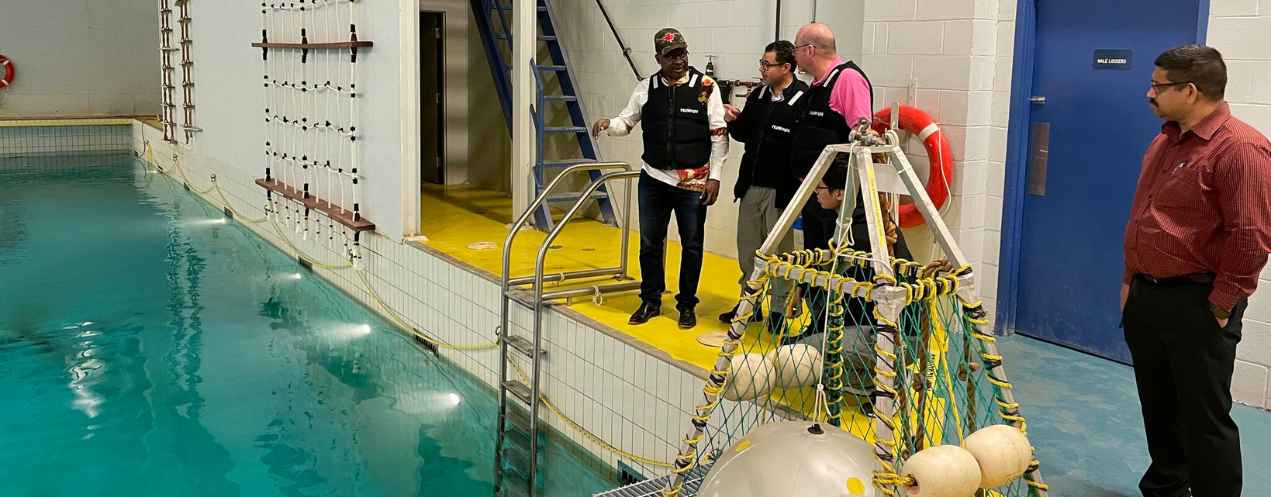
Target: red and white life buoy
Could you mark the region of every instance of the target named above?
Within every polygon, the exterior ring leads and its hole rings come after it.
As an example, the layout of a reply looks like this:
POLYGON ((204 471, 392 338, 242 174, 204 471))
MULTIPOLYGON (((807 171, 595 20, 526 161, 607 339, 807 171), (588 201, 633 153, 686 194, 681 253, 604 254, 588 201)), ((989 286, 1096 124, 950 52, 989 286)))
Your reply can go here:
MULTIPOLYGON (((950 142, 940 128, 928 114, 918 108, 901 105, 899 109, 899 127, 922 141, 929 159, 929 175, 925 189, 937 209, 941 208, 948 199, 953 172, 953 159, 950 142)), ((921 225, 924 221, 921 212, 912 204, 904 204, 899 207, 900 227, 908 228, 921 225)), ((889 126, 891 118, 891 108, 885 108, 874 115, 873 129, 881 133, 889 126)))
POLYGON ((12 82, 15 76, 15 67, 11 60, 3 55, 0 55, 0 67, 3 67, 3 76, 0 80, 0 90, 7 88, 12 82))

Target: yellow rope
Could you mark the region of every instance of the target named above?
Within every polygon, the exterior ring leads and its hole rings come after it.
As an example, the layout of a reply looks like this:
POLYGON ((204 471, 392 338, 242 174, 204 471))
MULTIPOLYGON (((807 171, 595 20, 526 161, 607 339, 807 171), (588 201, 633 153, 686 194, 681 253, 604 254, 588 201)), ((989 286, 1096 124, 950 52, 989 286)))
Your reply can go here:
MULTIPOLYGON (((564 413, 548 399, 546 395, 540 393, 539 399, 547 409, 562 420, 574 431, 606 450, 629 460, 650 466, 665 468, 674 468, 675 464, 668 462, 641 456, 614 446, 585 428, 564 413)), ((523 382, 527 384, 531 381, 523 369, 518 363, 509 361, 523 382)))

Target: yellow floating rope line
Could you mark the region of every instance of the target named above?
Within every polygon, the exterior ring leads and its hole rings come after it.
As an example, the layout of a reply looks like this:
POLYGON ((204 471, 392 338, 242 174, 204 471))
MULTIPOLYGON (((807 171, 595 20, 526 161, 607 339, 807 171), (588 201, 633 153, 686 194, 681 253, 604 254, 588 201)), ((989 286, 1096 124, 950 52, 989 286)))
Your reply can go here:
MULTIPOLYGON (((607 451, 613 453, 629 460, 649 466, 668 468, 675 467, 673 463, 645 457, 622 449, 613 445, 591 432, 564 413, 548 399, 546 395, 540 393, 539 399, 547 409, 567 424, 571 429, 607 451)), ((513 361, 509 361, 523 382, 528 384, 530 380, 521 366, 513 361)))

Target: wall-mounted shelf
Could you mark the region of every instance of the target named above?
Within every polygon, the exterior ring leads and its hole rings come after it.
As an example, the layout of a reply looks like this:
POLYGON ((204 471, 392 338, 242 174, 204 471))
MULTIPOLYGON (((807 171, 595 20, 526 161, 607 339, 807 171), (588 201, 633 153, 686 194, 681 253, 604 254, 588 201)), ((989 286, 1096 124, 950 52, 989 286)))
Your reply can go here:
POLYGON ((316 43, 290 43, 260 42, 252 43, 252 47, 259 48, 308 49, 339 49, 368 48, 373 46, 373 42, 369 41, 344 41, 342 42, 316 43))
POLYGON ((258 178, 254 182, 263 188, 280 194, 289 199, 302 203, 307 207, 318 211, 335 221, 354 231, 371 231, 375 230, 375 225, 360 216, 355 220, 353 211, 348 210, 312 195, 305 199, 304 193, 280 181, 258 178))

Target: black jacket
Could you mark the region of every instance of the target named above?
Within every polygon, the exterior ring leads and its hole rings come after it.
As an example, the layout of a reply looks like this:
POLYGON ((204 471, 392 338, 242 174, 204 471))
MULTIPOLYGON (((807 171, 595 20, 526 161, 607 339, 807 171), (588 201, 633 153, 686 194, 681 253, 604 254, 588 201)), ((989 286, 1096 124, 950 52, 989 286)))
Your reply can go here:
POLYGON ((782 102, 772 102, 771 97, 771 87, 766 85, 750 93, 747 98, 743 112, 728 127, 731 138, 747 144, 733 193, 737 199, 741 199, 752 185, 773 188, 776 192, 775 205, 779 208, 785 208, 798 186, 798 182, 789 167, 791 150, 792 135, 800 110, 798 104, 806 95, 808 85, 795 78, 782 92, 783 98, 782 102))
POLYGON ((642 159, 652 167, 663 170, 699 168, 709 163, 711 155, 711 134, 707 103, 714 86, 702 84, 704 76, 694 68, 689 67, 689 82, 671 87, 663 83, 660 73, 649 78, 649 90, 648 99, 642 109, 642 118, 644 151, 642 159))
POLYGON ((870 89, 872 110, 873 87, 868 78, 861 69, 852 62, 848 61, 834 68, 823 85, 810 87, 806 96, 800 102, 801 111, 795 131, 795 137, 791 146, 792 152, 791 167, 796 177, 801 177, 807 174, 827 145, 848 143, 851 129, 845 118, 829 106, 830 98, 837 81, 844 71, 856 71, 864 78, 870 89))

